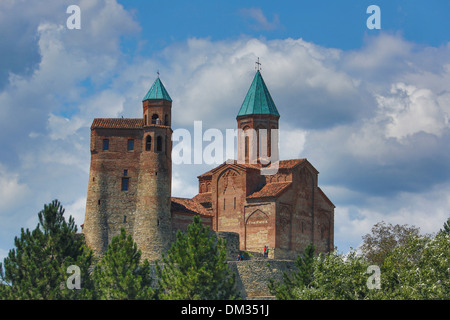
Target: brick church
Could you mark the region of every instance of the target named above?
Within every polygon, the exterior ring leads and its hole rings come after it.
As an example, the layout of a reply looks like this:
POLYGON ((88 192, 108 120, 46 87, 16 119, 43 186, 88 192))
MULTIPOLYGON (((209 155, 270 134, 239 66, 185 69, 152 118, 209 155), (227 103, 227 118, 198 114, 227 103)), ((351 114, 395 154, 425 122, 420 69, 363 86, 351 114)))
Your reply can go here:
POLYGON ((172 99, 158 76, 142 102, 143 117, 135 119, 113 118, 95 118, 91 127, 91 161, 85 218, 83 230, 87 244, 98 254, 103 253, 112 237, 119 234, 122 227, 131 235, 145 257, 151 260, 157 259, 171 246, 176 230, 185 230, 195 214, 200 216, 203 223, 215 231, 235 234, 238 239, 239 250, 259 255, 268 246, 269 258, 278 259, 295 259, 311 241, 316 247, 317 252, 328 252, 334 248, 334 206, 318 185, 318 172, 307 159, 278 160, 278 135, 280 114, 258 69, 237 114, 238 152, 236 160, 227 161, 215 168, 198 176, 198 194, 191 199, 171 197, 172 163, 171 157, 172 145, 172 99))

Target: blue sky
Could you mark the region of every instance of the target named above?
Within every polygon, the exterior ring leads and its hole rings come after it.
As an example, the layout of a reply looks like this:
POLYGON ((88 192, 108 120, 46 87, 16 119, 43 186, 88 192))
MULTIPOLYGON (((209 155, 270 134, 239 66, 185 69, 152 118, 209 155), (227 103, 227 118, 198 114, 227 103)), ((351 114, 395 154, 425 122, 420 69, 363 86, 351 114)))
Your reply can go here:
MULTIPOLYGON (((192 130, 195 121, 203 121, 203 128, 236 128, 235 118, 254 75, 254 62, 260 56, 263 76, 280 113, 281 157, 285 159, 306 157, 319 171, 319 184, 335 204, 335 243, 342 252, 360 246, 362 236, 378 221, 418 226, 424 232, 437 232, 450 215, 450 21, 450 1, 264 1, 220 1, 68 0, 47 0, 45 6, 36 1, 0 1, 0 145, 0 260, 13 246, 13 240, 22 227, 31 229, 36 227, 38 210, 57 197, 79 225, 83 223, 90 161, 89 146, 90 125, 95 117, 141 117, 141 100, 160 71, 162 81, 173 99, 173 127, 192 130), (66 7, 74 4, 81 8, 81 30, 68 30, 66 7), (369 30, 366 25, 368 5, 378 5, 381 10, 381 30, 369 30)), ((203 165, 178 165, 173 168, 173 196, 193 197, 197 190, 197 176, 212 167, 203 165)))
POLYGON ((382 12, 382 29, 388 31, 401 32, 405 38, 419 43, 435 45, 446 43, 450 24, 446 16, 449 4, 445 1, 437 2, 417 1, 367 1, 353 0, 312 2, 308 1, 248 1, 244 3, 237 1, 166 1, 162 7, 156 2, 142 0, 120 1, 128 11, 136 9, 135 14, 140 23, 145 38, 150 42, 148 49, 163 47, 174 41, 182 41, 187 38, 194 37, 209 38, 213 40, 231 39, 241 35, 249 35, 268 39, 299 38, 324 46, 345 49, 359 48, 363 43, 364 35, 370 31, 366 28, 366 21, 369 15, 365 13, 368 6, 374 4, 379 6, 382 12), (257 10, 262 12, 258 20, 257 10), (252 8, 255 12, 251 13, 252 8))

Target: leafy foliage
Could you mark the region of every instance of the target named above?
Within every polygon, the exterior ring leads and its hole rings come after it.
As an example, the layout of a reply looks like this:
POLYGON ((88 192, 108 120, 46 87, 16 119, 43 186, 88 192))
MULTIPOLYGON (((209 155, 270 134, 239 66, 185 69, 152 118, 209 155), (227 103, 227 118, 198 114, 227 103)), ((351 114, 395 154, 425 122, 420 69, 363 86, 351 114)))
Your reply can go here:
POLYGON ((438 233, 435 237, 421 236, 411 237, 409 241, 403 246, 396 247, 393 251, 386 259, 382 267, 381 277, 383 292, 379 294, 381 298, 390 299, 444 299, 446 300, 450 298, 450 266, 449 262, 450 248, 450 234, 438 233))
POLYGON ((374 264, 381 265, 389 253, 396 247, 404 245, 411 236, 419 236, 419 229, 413 226, 403 225, 397 225, 387 224, 383 221, 374 225, 372 229, 372 233, 364 236, 363 237, 364 242, 361 248, 363 255, 368 261, 374 264))
POLYGON ((176 241, 169 250, 167 256, 163 256, 162 265, 158 263, 156 268, 159 286, 161 290, 159 297, 162 299, 175 300, 205 300, 228 299, 236 299, 238 296, 234 286, 235 282, 235 273, 231 274, 226 261, 226 251, 224 242, 211 235, 209 228, 203 226, 199 217, 195 216, 193 222, 188 228, 185 234, 178 230, 176 241))
MULTIPOLYGON (((396 241, 376 242, 387 245, 383 248, 392 247, 391 251, 383 250, 367 251, 377 254, 371 255, 360 255, 354 250, 345 255, 334 252, 315 257, 312 263, 312 275, 308 284, 301 281, 288 281, 273 288, 277 293, 281 291, 284 294, 276 294, 278 299, 332 299, 336 300, 343 299, 349 300, 360 299, 403 299, 414 300, 437 299, 448 300, 450 296, 450 266, 449 262, 450 248, 450 235, 442 230, 434 236, 429 235, 423 236, 417 234, 416 229, 406 228, 401 230, 407 232, 404 237, 399 237, 396 241), (379 259, 383 262, 380 265, 379 289, 368 286, 368 281, 372 274, 368 274, 369 266, 374 266, 373 261, 379 259), (291 290, 287 293, 283 291, 291 290)), ((300 275, 307 268, 297 263, 300 275)), ((373 230, 381 230, 384 224, 376 224, 373 230)), ((392 235, 388 232, 386 237, 380 237, 380 239, 392 239, 392 235)), ((398 231, 401 229, 393 229, 389 227, 388 231, 398 231)), ((294 279, 299 278, 294 273, 294 279)), ((393 232, 398 235, 403 233, 393 232)))
POLYGON ((366 299, 370 297, 371 293, 367 286, 368 275, 366 273, 369 264, 354 251, 352 251, 346 255, 339 254, 335 252, 321 256, 316 259, 314 264, 313 279, 309 288, 298 288, 295 293, 298 299, 308 299, 347 300, 355 300, 366 299))

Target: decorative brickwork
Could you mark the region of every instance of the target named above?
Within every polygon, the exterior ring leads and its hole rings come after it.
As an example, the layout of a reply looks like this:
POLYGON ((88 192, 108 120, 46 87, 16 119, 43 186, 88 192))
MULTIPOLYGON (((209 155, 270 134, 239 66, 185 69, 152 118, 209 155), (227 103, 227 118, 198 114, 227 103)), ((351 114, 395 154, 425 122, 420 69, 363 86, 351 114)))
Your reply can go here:
MULTIPOLYGON (((268 130, 267 141, 259 141, 259 135, 238 138, 238 161, 228 161, 197 177, 200 191, 191 199, 171 197, 172 163, 171 159, 172 143, 172 101, 158 77, 142 103, 143 117, 136 119, 94 119, 91 128, 91 163, 83 232, 87 243, 99 256, 103 253, 112 237, 119 234, 122 227, 133 236, 145 259, 157 260, 169 248, 177 230, 185 231, 195 215, 199 215, 203 224, 210 227, 218 236, 227 240, 229 260, 234 260, 239 251, 245 251, 254 256, 262 256, 264 248, 268 248, 268 259, 295 259, 309 243, 313 243, 319 252, 328 252, 334 248, 334 205, 318 186, 318 172, 307 159, 271 160, 271 165, 277 165, 278 170, 272 175, 261 174, 267 159, 260 148, 273 151, 268 156, 278 155, 278 139, 270 139, 270 131, 278 128, 279 114, 265 85, 259 70, 237 118, 237 127, 244 131, 250 129, 257 133, 261 130, 268 130)), ((245 278, 244 265, 237 265, 242 283, 245 278)))

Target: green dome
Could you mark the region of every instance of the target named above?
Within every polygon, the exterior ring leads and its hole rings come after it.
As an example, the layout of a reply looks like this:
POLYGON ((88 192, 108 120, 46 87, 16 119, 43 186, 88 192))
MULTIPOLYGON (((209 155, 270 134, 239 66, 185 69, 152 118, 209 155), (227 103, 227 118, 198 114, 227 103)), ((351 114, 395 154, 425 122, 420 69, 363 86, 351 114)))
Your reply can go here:
POLYGON ((271 115, 280 116, 273 100, 261 75, 260 71, 258 70, 248 91, 243 103, 237 116, 254 115, 262 114, 265 115, 271 115))
POLYGON ((153 84, 147 93, 143 100, 144 101, 152 99, 162 99, 170 101, 172 101, 167 91, 161 81, 159 77, 158 77, 153 84))

